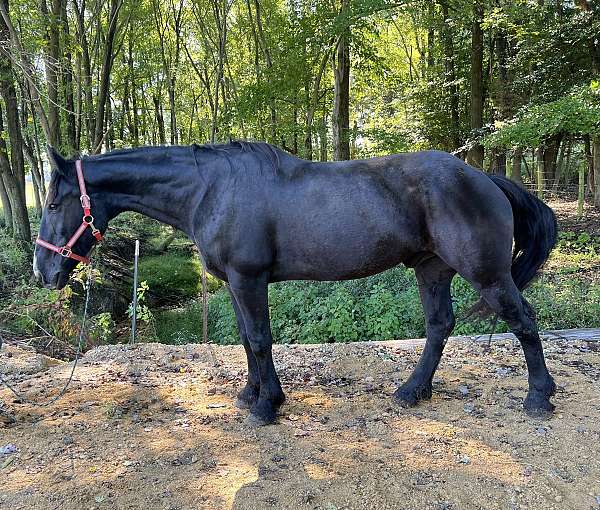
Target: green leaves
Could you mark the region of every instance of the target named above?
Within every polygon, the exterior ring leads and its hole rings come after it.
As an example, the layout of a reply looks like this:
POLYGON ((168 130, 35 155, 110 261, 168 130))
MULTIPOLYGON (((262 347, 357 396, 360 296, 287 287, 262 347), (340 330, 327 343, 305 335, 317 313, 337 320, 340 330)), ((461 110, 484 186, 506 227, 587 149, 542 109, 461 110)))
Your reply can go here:
POLYGON ((490 148, 515 148, 538 147, 542 145, 547 138, 557 133, 571 134, 576 136, 600 134, 600 97, 598 81, 593 81, 588 87, 575 87, 570 93, 559 99, 551 102, 533 106, 523 110, 520 115, 503 125, 498 125, 499 129, 482 139, 484 146, 490 148))

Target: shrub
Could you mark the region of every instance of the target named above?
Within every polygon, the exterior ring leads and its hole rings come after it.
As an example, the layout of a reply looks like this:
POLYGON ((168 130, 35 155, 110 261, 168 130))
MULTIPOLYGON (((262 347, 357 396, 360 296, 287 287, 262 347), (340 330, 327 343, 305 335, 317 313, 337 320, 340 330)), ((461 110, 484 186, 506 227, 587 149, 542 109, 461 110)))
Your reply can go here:
MULTIPOLYGON (((164 254, 140 258, 139 265, 139 278, 146 281, 153 294, 168 298, 172 297, 188 299, 196 296, 202 291, 201 276, 201 267, 199 259, 193 255, 183 255, 176 253, 166 253, 164 254)), ((221 281, 207 274, 207 286, 209 292, 215 292, 221 285, 221 281)))

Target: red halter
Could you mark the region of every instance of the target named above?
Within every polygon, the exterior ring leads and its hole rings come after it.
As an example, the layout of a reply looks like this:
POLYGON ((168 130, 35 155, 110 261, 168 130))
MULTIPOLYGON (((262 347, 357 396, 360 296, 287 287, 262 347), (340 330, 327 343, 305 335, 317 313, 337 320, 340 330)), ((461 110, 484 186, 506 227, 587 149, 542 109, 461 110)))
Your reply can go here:
POLYGON ((96 229, 93 223, 94 219, 91 213, 91 205, 90 198, 87 194, 83 173, 83 165, 81 160, 77 160, 75 163, 80 192, 80 200, 83 211, 82 223, 73 235, 65 245, 61 247, 56 246, 43 240, 38 237, 35 243, 59 254, 64 257, 73 259, 84 264, 89 264, 90 258, 72 253, 72 247, 85 231, 90 226, 93 235, 97 241, 101 241, 103 237, 100 231, 96 229))

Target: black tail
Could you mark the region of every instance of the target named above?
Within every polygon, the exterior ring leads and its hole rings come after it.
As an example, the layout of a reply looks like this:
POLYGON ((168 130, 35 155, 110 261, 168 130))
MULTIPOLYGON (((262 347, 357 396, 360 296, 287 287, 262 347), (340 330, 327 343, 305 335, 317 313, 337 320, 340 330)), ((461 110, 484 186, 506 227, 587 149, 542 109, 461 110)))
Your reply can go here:
POLYGON ((557 240, 558 228, 555 214, 549 207, 536 197, 509 179, 496 175, 489 175, 490 179, 501 189, 508 199, 512 207, 514 219, 514 247, 512 267, 512 276, 515 284, 521 290, 525 289, 533 279, 538 271, 548 258, 557 240))

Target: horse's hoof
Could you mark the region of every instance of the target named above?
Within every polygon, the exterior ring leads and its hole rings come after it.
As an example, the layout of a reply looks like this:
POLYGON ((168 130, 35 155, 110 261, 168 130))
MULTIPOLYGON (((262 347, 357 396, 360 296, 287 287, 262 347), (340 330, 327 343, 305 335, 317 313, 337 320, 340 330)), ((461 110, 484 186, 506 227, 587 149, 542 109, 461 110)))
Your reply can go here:
POLYGON ((243 399, 238 396, 235 400, 233 405, 239 409, 244 410, 250 409, 252 407, 253 403, 249 403, 249 402, 243 399))
POLYGON ((251 409, 253 405, 257 402, 259 394, 259 390, 254 388, 250 386, 246 386, 239 392, 235 401, 234 405, 240 409, 251 409))
POLYGON ((529 417, 539 419, 549 419, 552 417, 555 407, 549 400, 533 402, 526 399, 523 406, 525 412, 529 417))
POLYGON ((426 400, 430 399, 432 395, 432 391, 431 387, 423 386, 425 387, 405 387, 403 384, 394 394, 394 398, 397 403, 406 408, 415 406, 422 400, 426 400))
POLYGON ((244 420, 244 425, 254 428, 257 428, 273 424, 275 423, 276 419, 275 417, 267 417, 269 418, 259 416, 251 412, 244 420))

